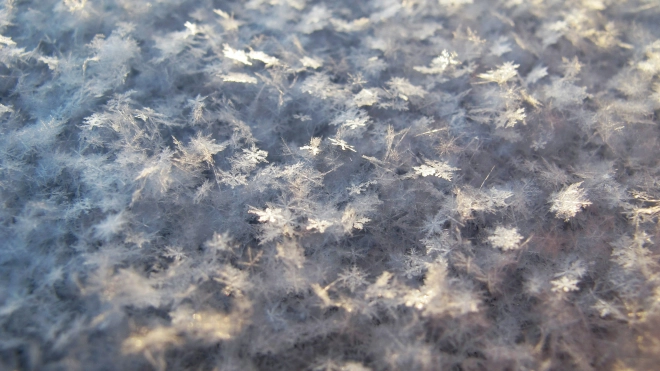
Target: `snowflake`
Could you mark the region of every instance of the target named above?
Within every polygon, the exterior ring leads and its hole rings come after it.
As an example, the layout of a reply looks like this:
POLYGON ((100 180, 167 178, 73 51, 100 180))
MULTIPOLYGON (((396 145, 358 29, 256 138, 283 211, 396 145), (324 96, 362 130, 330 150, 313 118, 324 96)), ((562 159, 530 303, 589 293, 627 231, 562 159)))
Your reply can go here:
POLYGON ((213 156, 226 148, 227 144, 217 144, 214 139, 210 136, 204 136, 199 133, 191 139, 188 147, 193 152, 198 155, 200 159, 201 159, 209 164, 213 164, 213 156))
POLYGON ((316 58, 306 56, 300 59, 300 61, 304 67, 309 68, 316 69, 321 68, 323 64, 322 61, 316 58))
POLYGON ((407 101, 409 96, 417 96, 423 98, 427 92, 423 88, 414 85, 410 83, 407 79, 395 77, 388 81, 387 84, 390 88, 396 92, 401 99, 407 101))
POLYGON ((342 126, 347 127, 354 130, 361 127, 365 127, 369 122, 369 118, 367 117, 358 117, 356 118, 347 120, 342 126))
POLYGON ((255 84, 259 81, 257 79, 247 74, 243 73, 240 73, 232 72, 227 74, 221 75, 217 75, 222 78, 223 82, 233 82, 238 83, 255 84))
POLYGON ((491 46, 490 51, 490 55, 494 55, 499 57, 511 51, 512 51, 511 46, 507 37, 503 36, 502 36, 491 46))
POLYGON ((566 292, 579 290, 577 284, 580 282, 574 278, 570 278, 566 276, 561 277, 561 278, 551 281, 552 286, 554 287, 550 290, 553 292, 557 292, 561 291, 566 292))
POLYGON ((517 64, 513 64, 513 62, 506 62, 497 69, 488 71, 488 72, 480 74, 477 76, 490 82, 495 82, 501 85, 510 80, 517 75, 517 68, 520 66, 517 64))
POLYGON ((242 63, 246 65, 251 65, 253 64, 249 61, 248 56, 244 51, 231 48, 228 44, 224 44, 223 47, 224 47, 223 52, 224 56, 237 62, 238 62, 242 63))
POLYGON ((432 60, 430 67, 420 66, 414 66, 413 68, 414 70, 424 74, 440 74, 444 72, 452 66, 457 65, 461 63, 457 58, 457 54, 454 52, 449 53, 447 50, 443 50, 440 56, 437 57, 432 60))
POLYGON ((211 239, 205 243, 205 247, 218 251, 226 251, 231 249, 231 245, 232 241, 227 231, 221 234, 214 232, 212 239, 211 239))
POLYGON ((372 220, 363 216, 358 215, 356 211, 352 208, 347 208, 344 212, 342 219, 342 223, 345 229, 349 231, 355 229, 361 230, 364 228, 364 224, 372 220))
POLYGON ((374 104, 378 103, 378 94, 377 90, 373 89, 362 89, 354 98, 354 103, 359 107, 366 106, 370 106, 374 104))
POLYGON ((163 255, 168 258, 172 259, 175 261, 180 261, 186 258, 187 257, 185 253, 183 252, 182 248, 178 246, 172 247, 173 246, 169 246, 165 248, 165 252, 163 255))
POLYGON ((321 138, 317 137, 312 137, 309 144, 305 146, 300 147, 301 150, 307 150, 313 155, 311 156, 315 156, 320 153, 320 149, 319 147, 321 142, 321 138))
POLYGON ((413 168, 417 174, 422 176, 423 177, 435 175, 436 171, 434 168, 425 164, 421 164, 423 165, 417 167, 413 167, 413 168))
POLYGON ((423 291, 419 290, 412 290, 408 292, 404 298, 405 300, 405 305, 409 307, 413 307, 419 310, 423 309, 433 298, 435 294, 432 289, 425 288, 423 291))
POLYGON ((507 128, 510 128, 515 126, 517 122, 522 122, 524 125, 525 123, 524 119, 526 118, 525 109, 523 108, 514 109, 510 108, 505 111, 497 121, 496 126, 499 128, 503 126, 507 128))
POLYGON ((549 74, 547 72, 547 67, 541 66, 543 65, 539 65, 535 67, 530 71, 525 79, 525 83, 528 85, 534 84, 535 83, 549 74))
POLYGON ((496 228, 496 229, 492 235, 488 237, 488 241, 492 244, 493 247, 500 248, 505 251, 518 249, 521 241, 523 237, 518 232, 516 228, 506 228, 501 226, 496 228))
POLYGON ((421 230, 425 232, 426 236, 431 236, 437 234, 442 234, 444 231, 444 225, 448 218, 446 214, 442 211, 437 212, 434 216, 426 220, 421 230))
POLYGON ((358 194, 358 195, 366 191, 367 188, 371 185, 377 184, 377 181, 373 180, 372 181, 368 181, 360 184, 353 184, 349 187, 345 188, 350 191, 349 192, 350 195, 354 195, 358 194))
MULTIPOLYGON (((95 128, 103 127, 106 123, 106 118, 103 114, 95 113, 90 116, 86 118, 83 120, 84 124, 80 126, 87 130, 91 130, 95 128)), ((3 111, 6 112, 8 111, 3 111)))
POLYGON ((562 218, 566 221, 575 216, 582 208, 592 204, 586 197, 586 191, 580 188, 582 182, 579 182, 566 187, 561 191, 553 194, 551 198, 552 205, 550 211, 555 212, 556 218, 562 218))
POLYGON ((359 287, 367 284, 366 276, 357 266, 353 265, 350 269, 345 269, 343 272, 339 274, 338 281, 341 285, 348 288, 353 293, 359 287))
POLYGON ((334 145, 341 147, 342 150, 349 150, 355 152, 357 152, 356 151, 353 146, 349 145, 348 143, 341 139, 338 139, 330 138, 331 143, 334 145))
POLYGON ((327 228, 333 225, 334 224, 330 221, 313 219, 309 219, 309 225, 305 228, 308 230, 317 229, 320 233, 324 233, 327 228))
POLYGON ((263 52, 259 51, 252 51, 248 53, 248 57, 252 59, 260 61, 264 63, 266 67, 270 67, 275 66, 280 64, 280 62, 278 58, 270 56, 263 52))
POLYGON ((646 233, 642 232, 643 233, 636 233, 635 239, 626 235, 611 243, 613 248, 612 255, 613 260, 627 270, 637 269, 643 272, 649 272, 659 265, 649 249, 643 245, 652 242, 646 233))
POLYGON ((247 179, 247 175, 239 172, 234 171, 226 172, 216 168, 214 171, 218 179, 224 184, 229 185, 232 189, 238 186, 243 185, 248 185, 247 179))
POLYGON ((251 284, 248 279, 249 273, 245 271, 242 271, 230 265, 222 265, 217 268, 216 272, 217 276, 212 279, 225 285, 223 293, 228 296, 232 294, 239 296, 241 296, 251 288, 251 284))
POLYGON ((233 16, 219 9, 214 9, 213 12, 223 18, 219 22, 226 31, 234 31, 238 30, 239 26, 243 25, 243 22, 234 19, 233 16))
POLYGON ((121 232, 124 228, 128 221, 126 213, 123 211, 116 214, 108 215, 103 221, 98 224, 94 226, 95 231, 95 235, 99 238, 108 241, 113 236, 121 232))
POLYGON ((263 211, 257 209, 251 210, 248 212, 259 216, 259 221, 261 222, 276 223, 282 221, 284 218, 282 210, 278 209, 267 208, 263 211))
POLYGON ((451 181, 453 176, 453 172, 459 170, 459 169, 451 166, 446 163, 439 161, 431 161, 416 167, 413 167, 415 173, 423 177, 430 176, 434 176, 451 181))
POLYGON ((257 164, 261 162, 269 162, 265 160, 268 154, 268 152, 267 151, 259 150, 255 147, 254 147, 250 149, 243 149, 244 155, 245 153, 245 158, 250 162, 254 164, 257 164))
POLYGON ((613 316, 619 319, 623 319, 625 318, 619 309, 615 307, 612 303, 607 302, 601 299, 598 299, 598 302, 592 307, 599 312, 601 317, 613 316))
POLYGON ((427 258, 419 253, 416 249, 412 249, 409 254, 403 256, 403 270, 406 277, 410 279, 414 277, 421 276, 427 267, 428 263, 427 258))

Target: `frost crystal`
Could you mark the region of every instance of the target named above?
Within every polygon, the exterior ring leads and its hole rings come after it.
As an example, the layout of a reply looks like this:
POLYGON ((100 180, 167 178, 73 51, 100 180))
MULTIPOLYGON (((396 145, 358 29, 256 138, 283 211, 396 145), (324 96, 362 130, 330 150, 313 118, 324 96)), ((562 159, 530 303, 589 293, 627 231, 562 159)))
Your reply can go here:
POLYGON ((460 170, 457 168, 455 168, 443 162, 439 161, 427 161, 427 163, 413 168, 416 174, 420 175, 423 177, 430 176, 434 176, 445 179, 451 182, 454 172, 460 170))
POLYGON ((300 60, 304 67, 315 69, 321 68, 323 64, 322 61, 316 58, 306 56, 302 58, 300 60))
POLYGON ((356 152, 356 151, 353 146, 350 145, 343 140, 341 139, 329 138, 331 139, 329 139, 332 144, 339 147, 343 150, 345 151, 347 150, 351 151, 356 152))
POLYGON ((660 125, 660 0, 203 0, 0 0, 0 369, 192 370, 654 370, 660 363, 660 125))
POLYGON ((278 223, 283 220, 283 214, 281 209, 266 208, 264 211, 258 210, 251 210, 248 212, 255 214, 259 217, 258 221, 263 222, 274 223, 278 223))
POLYGON ((447 50, 443 50, 440 56, 437 57, 432 60, 430 67, 418 66, 413 67, 413 69, 419 72, 426 74, 441 74, 445 72, 448 68, 452 66, 459 65, 461 62, 457 59, 458 55, 454 52, 449 53, 447 50))
POLYGON ((259 51, 252 51, 248 53, 248 57, 251 59, 258 60, 264 63, 266 67, 270 67, 279 65, 280 63, 279 59, 275 57, 270 56, 263 52, 259 51))
POLYGON ((558 279, 551 281, 553 288, 550 290, 553 292, 561 292, 559 291, 567 292, 580 290, 577 285, 580 282, 576 279, 567 277, 568 276, 564 276, 558 279))
POLYGON ((310 219, 309 222, 308 226, 305 228, 308 230, 316 230, 320 233, 324 233, 327 228, 333 225, 333 222, 329 221, 323 220, 310 219))
POLYGON ((506 62, 497 69, 488 71, 487 73, 482 73, 477 76, 489 82, 495 82, 501 85, 507 82, 517 75, 517 69, 519 65, 512 62, 506 62))
POLYGON ((362 89, 354 98, 355 103, 358 107, 367 106, 371 106, 378 102, 378 95, 377 91, 370 89, 362 89))
POLYGON ((251 84, 255 84, 259 81, 257 79, 249 75, 244 73, 239 73, 233 72, 227 74, 219 75, 222 79, 223 81, 228 82, 246 83, 251 84))
POLYGON ((492 235, 488 237, 488 241, 490 242, 493 247, 500 248, 505 251, 518 249, 520 242, 523 238, 518 232, 516 228, 506 228, 501 226, 496 228, 492 235))
POLYGON ((310 139, 310 143, 307 145, 300 147, 301 150, 305 150, 309 151, 312 155, 313 156, 315 156, 320 153, 320 149, 321 139, 322 138, 314 137, 310 139))
POLYGON ((592 204, 586 197, 586 191, 580 188, 583 182, 579 182, 569 186, 558 192, 553 194, 550 200, 552 204, 550 211, 554 212, 557 218, 562 218, 567 221, 574 216, 583 208, 592 204))
POLYGON ((225 57, 241 63, 247 65, 252 65, 252 64, 249 60, 248 55, 243 51, 234 49, 227 44, 223 44, 223 53, 225 57))
POLYGON ((386 84, 392 89, 404 100, 408 100, 408 97, 412 96, 423 97, 425 96, 426 92, 423 88, 416 86, 412 84, 405 78, 394 77, 386 84))

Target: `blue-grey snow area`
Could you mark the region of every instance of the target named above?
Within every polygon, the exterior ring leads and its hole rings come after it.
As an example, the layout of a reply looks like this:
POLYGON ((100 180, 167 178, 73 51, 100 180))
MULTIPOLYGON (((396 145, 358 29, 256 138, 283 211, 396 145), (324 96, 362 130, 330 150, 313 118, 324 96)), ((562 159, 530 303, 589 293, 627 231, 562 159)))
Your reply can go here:
POLYGON ((659 370, 660 347, 660 0, 0 0, 0 370, 146 370, 253 371, 260 370, 634 371, 659 370))

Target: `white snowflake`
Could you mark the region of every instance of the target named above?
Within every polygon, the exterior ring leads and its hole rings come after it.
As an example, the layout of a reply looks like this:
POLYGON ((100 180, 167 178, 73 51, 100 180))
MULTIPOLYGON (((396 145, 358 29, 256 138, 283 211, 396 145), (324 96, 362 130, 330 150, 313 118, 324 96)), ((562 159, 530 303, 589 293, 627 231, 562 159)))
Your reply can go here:
POLYGON ((550 290, 553 292, 558 292, 560 291, 567 292, 580 290, 577 285, 580 282, 574 278, 570 278, 566 276, 561 277, 561 278, 551 281, 552 286, 554 287, 550 290))
POLYGON ((421 165, 413 168, 417 174, 422 176, 423 177, 435 175, 436 171, 434 168, 425 164, 421 165))
POLYGON ((276 223, 282 221, 284 218, 282 209, 273 209, 268 207, 263 211, 256 209, 248 211, 250 213, 255 214, 260 217, 257 219, 261 222, 276 223))
POLYGON ((337 139, 331 138, 329 140, 333 145, 338 146, 343 150, 347 150, 351 151, 356 152, 356 151, 353 146, 349 145, 348 143, 341 139, 337 139))
POLYGON ((485 73, 479 74, 478 77, 491 82, 495 82, 501 85, 510 80, 517 75, 517 69, 519 65, 512 62, 507 62, 495 69, 496 70, 491 70, 485 73))
POLYGON ((306 228, 307 230, 311 230, 315 229, 319 231, 319 233, 324 233, 327 228, 333 225, 333 222, 324 220, 310 219, 309 224, 306 228))
POLYGON ((206 247, 217 251, 226 251, 230 249, 232 241, 231 238, 227 232, 221 234, 214 231, 213 237, 208 241, 205 244, 206 247))
POLYGON ((396 77, 389 80, 386 84, 402 99, 407 101, 410 96, 424 97, 427 93, 422 87, 416 86, 410 83, 408 79, 396 77))
POLYGON ((427 161, 427 163, 413 168, 416 174, 423 177, 430 176, 434 176, 445 179, 451 181, 453 176, 453 172, 459 170, 459 169, 451 166, 446 163, 439 161, 427 161))
POLYGON ((461 62, 457 59, 458 55, 454 52, 448 52, 447 50, 443 50, 440 56, 437 57, 432 60, 430 67, 420 66, 414 66, 413 68, 414 70, 424 74, 440 74, 444 72, 452 66, 459 65, 461 62))
POLYGON ((244 155, 246 159, 250 162, 254 164, 257 164, 261 162, 266 162, 267 164, 266 158, 268 154, 268 152, 267 151, 259 150, 255 147, 254 147, 250 149, 243 149, 244 155))
POLYGON ((520 242, 523 238, 518 232, 516 228, 507 228, 498 226, 492 235, 488 237, 488 241, 490 242, 493 247, 500 248, 505 251, 518 249, 520 242))
POLYGON ((316 69, 321 68, 323 64, 321 60, 307 56, 301 58, 300 61, 304 67, 309 68, 316 69))
POLYGON ((246 84, 255 84, 259 81, 256 78, 244 73, 240 73, 232 72, 227 74, 220 75, 218 76, 222 78, 223 82, 248 83, 246 84))
POLYGON ((304 146, 300 147, 301 150, 307 150, 313 155, 311 156, 315 156, 320 153, 320 148, 321 138, 317 137, 312 137, 309 144, 304 146))
POLYGON ((270 56, 263 52, 259 51, 252 51, 248 53, 248 57, 252 59, 260 61, 264 63, 266 67, 270 67, 275 66, 280 64, 280 62, 278 58, 270 56))
POLYGON ((580 188, 582 182, 578 182, 566 187, 561 191, 553 194, 551 198, 552 205, 550 211, 554 212, 557 218, 562 218, 567 221, 576 215, 582 208, 592 204, 586 197, 586 191, 580 188))
POLYGON ((377 90, 373 89, 362 89, 354 98, 354 102, 358 107, 367 106, 371 106, 374 104, 378 103, 378 94, 377 90))
POLYGON ((231 48, 228 44, 224 44, 223 47, 223 53, 225 57, 246 65, 252 65, 252 64, 249 60, 248 56, 244 51, 231 48))
POLYGON ((366 279, 366 274, 363 273, 361 269, 354 265, 349 269, 344 269, 343 272, 338 275, 338 282, 343 286, 348 288, 352 293, 358 288, 367 284, 368 282, 366 279))
POLYGON ((177 246, 169 246, 165 248, 165 252, 163 255, 168 258, 172 259, 175 261, 180 261, 186 258, 187 257, 185 253, 183 251, 181 247, 177 246))

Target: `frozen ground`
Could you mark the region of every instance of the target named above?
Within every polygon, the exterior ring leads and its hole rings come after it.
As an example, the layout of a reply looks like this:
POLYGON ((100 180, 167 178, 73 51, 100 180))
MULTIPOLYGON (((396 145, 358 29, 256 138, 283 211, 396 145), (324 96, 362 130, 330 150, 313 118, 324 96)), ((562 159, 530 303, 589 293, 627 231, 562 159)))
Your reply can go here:
POLYGON ((504 370, 656 370, 660 360, 660 134, 660 2, 656 0, 402 0, 354 1, 256 0, 237 1, 129 0, 2 0, 0 16, 0 370, 504 370))

